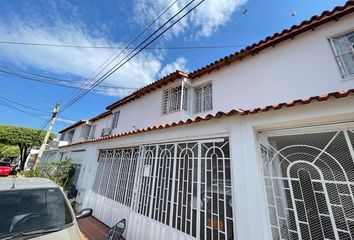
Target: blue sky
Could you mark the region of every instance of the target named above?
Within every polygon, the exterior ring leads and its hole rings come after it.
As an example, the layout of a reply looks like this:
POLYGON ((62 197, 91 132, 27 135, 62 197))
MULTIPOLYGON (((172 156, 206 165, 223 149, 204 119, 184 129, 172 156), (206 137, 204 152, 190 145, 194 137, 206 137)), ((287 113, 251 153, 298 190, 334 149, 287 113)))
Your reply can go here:
MULTIPOLYGON (((26 42, 92 46, 124 46, 148 24, 152 21, 153 13, 173 2, 169 0, 143 0, 121 1, 115 0, 52 0, 1 0, 0 5, 0 41, 26 42)), ((167 32, 152 45, 156 47, 237 45, 247 45, 259 41, 267 36, 336 6, 343 5, 345 1, 333 0, 206 0, 190 15, 167 32), (241 13, 247 8, 247 14, 241 13), (296 16, 291 16, 292 12, 296 12, 296 16)), ((0 44, 0 66, 47 76, 75 81, 81 83, 90 77, 110 57, 114 56, 118 50, 108 49, 87 49, 0 44)), ((131 88, 138 88, 177 69, 188 71, 192 71, 222 57, 240 49, 240 46, 235 48, 179 50, 145 50, 125 66, 118 71, 101 84, 131 88)), ((23 110, 32 112, 31 116, 15 109, 0 105, 0 124, 9 124, 40 128, 58 99, 64 102, 78 90, 12 77, 0 71, 0 100, 8 99, 24 106, 16 106, 23 110)), ((119 92, 89 93, 82 99, 62 113, 55 125, 54 133, 75 121, 92 117, 104 111, 106 106, 127 94, 127 91, 119 92)), ((190 0, 178 0, 172 7, 143 37, 150 33, 186 4, 190 0)), ((139 38, 134 46, 141 42, 143 38, 139 38)))

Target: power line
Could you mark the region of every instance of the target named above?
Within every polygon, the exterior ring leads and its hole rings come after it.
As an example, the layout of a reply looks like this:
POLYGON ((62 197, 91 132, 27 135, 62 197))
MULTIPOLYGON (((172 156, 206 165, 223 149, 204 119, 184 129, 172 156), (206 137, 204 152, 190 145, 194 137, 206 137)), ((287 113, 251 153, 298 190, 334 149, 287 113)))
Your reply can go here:
MULTIPOLYGON (((24 104, 22 104, 13 100, 0 96, 0 100, 1 100, 1 98, 3 103, 10 104, 9 106, 16 108, 11 104, 14 104, 18 106, 17 110, 22 107, 22 108, 29 109, 32 111, 37 111, 35 112, 30 112, 34 114, 38 114, 38 112, 39 112, 47 114, 49 113, 51 114, 50 112, 42 110, 42 109, 35 108, 24 104)), ((69 119, 63 116, 60 117, 65 120, 69 120, 69 119)), ((28 111, 22 110, 28 113, 31 113, 28 111)), ((44 124, 44 128, 45 126, 47 124, 44 124)))
POLYGON ((30 109, 34 111, 45 113, 48 114, 46 113, 50 113, 49 112, 36 108, 26 105, 22 104, 17 102, 4 97, 0 96, 0 100, 1 99, 4 101, 6 101, 19 106, 30 109))
POLYGON ((10 104, 1 100, 0 101, 0 105, 13 109, 17 110, 31 116, 42 120, 44 118, 38 117, 40 116, 35 113, 27 111, 24 110, 10 104))
MULTIPOLYGON (((90 83, 94 82, 97 77, 112 63, 126 50, 143 34, 159 19, 178 1, 174 0, 163 6, 158 10, 154 13, 153 17, 157 16, 158 15, 155 19, 154 17, 151 23, 146 25, 141 32, 134 37, 127 45, 123 50, 109 58, 89 77, 93 79, 88 83, 90 83), (167 6, 168 4, 168 7, 163 11, 161 10, 167 6), (160 14, 158 12, 162 11, 160 14)), ((64 103, 67 99, 69 103, 70 102, 78 96, 80 95, 80 91, 75 92, 70 98, 69 96, 65 98, 64 103)))
POLYGON ((19 92, 8 91, 10 90, 1 89, 1 93, 2 92, 6 94, 10 94, 8 95, 14 96, 15 93, 16 95, 16 97, 22 98, 28 100, 48 105, 53 106, 53 104, 44 99, 36 98, 27 96, 20 94, 17 93, 19 92))
MULTIPOLYGON (((164 30, 131 56, 130 57, 129 56, 129 55, 133 53, 136 49, 130 52, 126 57, 126 58, 129 57, 126 61, 123 59, 114 66, 99 79, 94 83, 94 86, 87 90, 83 93, 75 98, 66 105, 61 111, 63 111, 72 105, 84 96, 96 86, 106 79, 107 78, 124 65, 143 50, 157 39, 163 34, 171 28, 182 19, 195 9, 202 3, 206 0, 202 0, 197 4, 189 10, 182 16, 164 30), (125 61, 122 63, 120 62, 125 61)), ((190 4, 191 4, 196 0, 192 0, 184 7, 180 10, 173 16, 156 30, 147 38, 141 43, 137 47, 137 48, 144 44, 147 41, 156 33, 170 22, 174 18, 187 8, 190 4)))
MULTIPOLYGON (((44 43, 24 42, 10 41, 6 41, 0 40, 0 44, 21 45, 37 46, 46 47, 55 47, 74 48, 78 48, 99 49, 135 49, 134 47, 112 46, 94 46, 74 45, 56 44, 44 43)), ((205 49, 217 49, 232 48, 236 48, 248 46, 249 45, 243 44, 240 44, 236 45, 214 45, 182 46, 178 46, 156 47, 147 47, 144 49, 157 50, 184 50, 205 49)))
MULTIPOLYGON (((83 82, 78 82, 50 77, 32 73, 21 71, 20 71, 3 66, 0 66, 0 72, 17 77, 17 78, 21 78, 34 81, 48 84, 63 87, 77 89, 84 90, 92 86, 92 84, 85 83, 85 82, 81 80, 79 80, 83 82)), ((125 87, 121 87, 106 85, 102 85, 98 90, 97 88, 97 92, 115 92, 123 90, 132 91, 137 89, 135 88, 125 87)))
MULTIPOLYGON (((15 102, 5 98, 1 97, 0 98, 0 105, 3 106, 4 106, 13 110, 16 110, 23 113, 35 118, 42 120, 43 120, 44 116, 38 115, 38 113, 33 112, 22 109, 21 108, 16 106, 17 105, 28 108, 32 108, 31 107, 21 104, 15 102), (1 100, 2 99, 4 100, 1 100), (14 104, 16 105, 13 105, 14 104)), ((40 129, 43 130, 51 120, 51 114, 47 120, 41 125, 40 129)), ((62 117, 61 118, 68 120, 70 120, 66 118, 62 117)), ((46 113, 48 114, 48 112, 44 112, 46 113)), ((32 109, 34 109, 33 107, 32 109)), ((41 111, 43 112, 45 111, 41 111)))
POLYGON ((43 130, 45 127, 46 129, 46 127, 50 121, 51 119, 51 115, 50 115, 45 122, 41 125, 40 129, 43 130))
MULTIPOLYGON (((72 105, 85 95, 96 86, 106 79, 123 66, 144 49, 152 43, 167 31, 171 28, 182 19, 195 9, 202 3, 206 0, 202 0, 183 15, 155 37, 149 42, 146 44, 139 50, 122 63, 121 62, 125 59, 123 59, 118 63, 99 79, 96 81, 93 87, 87 90, 75 99, 72 101, 66 106, 61 110, 63 111, 72 105)), ((185 9, 192 3, 196 0, 192 0, 184 7, 173 16, 146 39, 137 47, 139 47, 143 44, 157 32, 162 28, 181 12, 185 9)), ((127 56, 127 57, 132 53, 135 51, 133 49, 127 56)))

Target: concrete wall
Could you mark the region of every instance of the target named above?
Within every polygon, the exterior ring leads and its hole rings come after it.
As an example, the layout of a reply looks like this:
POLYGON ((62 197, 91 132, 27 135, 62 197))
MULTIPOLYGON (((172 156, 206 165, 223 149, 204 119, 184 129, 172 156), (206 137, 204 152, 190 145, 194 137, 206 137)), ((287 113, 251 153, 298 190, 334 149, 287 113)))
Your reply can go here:
MULTIPOLYGON (((354 120, 354 111, 353 96, 342 99, 332 100, 281 110, 263 113, 242 117, 237 116, 224 118, 162 130, 153 131, 100 142, 63 148, 60 150, 71 151, 81 148, 86 148, 83 174, 81 186, 85 186, 88 194, 92 187, 96 170, 99 149, 103 149, 133 146, 150 143, 166 142, 218 137, 223 136, 228 136, 230 141, 230 147, 233 187, 233 202, 237 239, 271 239, 270 232, 268 228, 268 219, 261 167, 261 162, 258 152, 258 143, 257 134, 266 130, 283 129, 323 124, 340 123, 354 120)), ((128 221, 127 235, 129 239, 139 239, 139 236, 146 235, 148 239, 164 239, 165 234, 175 234, 175 239, 188 239, 191 238, 167 226, 151 220, 108 199, 100 199, 100 209, 96 209, 97 217, 111 225, 115 220, 125 217, 128 221), (139 229, 135 227, 138 222, 143 224, 139 229), (110 209, 118 209, 116 212, 110 209)), ((96 199, 98 197, 87 194, 86 205, 90 200, 90 196, 96 199)))
MULTIPOLYGON (((98 154, 100 149, 124 147, 152 143, 190 140, 223 136, 229 136, 232 165, 233 191, 233 200, 236 234, 238 239, 271 239, 268 223, 268 219, 260 160, 258 153, 258 141, 257 134, 262 131, 325 124, 353 121, 354 117, 354 106, 352 97, 339 99, 281 110, 241 117, 228 117, 204 122, 128 136, 116 139, 62 148, 60 151, 71 151, 86 148, 84 158, 81 185, 89 198, 97 167, 98 154)), ((198 84, 202 82, 213 81, 213 112, 222 111, 227 111, 234 108, 248 109, 291 100, 308 97, 345 89, 354 88, 354 79, 343 80, 336 64, 327 38, 350 29, 354 29, 354 15, 342 18, 337 22, 332 22, 276 46, 244 60, 195 80, 193 84, 198 84)), ((116 109, 121 111, 118 127, 113 133, 134 130, 133 125, 137 128, 141 128, 179 120, 187 117, 181 113, 176 113, 165 116, 160 116, 162 93, 163 89, 179 84, 175 82, 116 109)), ((108 224, 112 224, 117 217, 126 217, 128 221, 127 235, 129 239, 140 239, 141 235, 148 239, 164 239, 165 235, 173 232, 178 239, 189 239, 186 235, 174 231, 169 227, 148 219, 124 207, 124 215, 111 215, 109 209, 123 208, 113 202, 105 203, 105 199, 101 200, 102 205, 99 212, 107 212, 108 220, 102 215, 96 215, 108 224), (136 224, 141 224, 137 229, 136 224)), ((95 134, 101 134, 99 129, 110 125, 112 115, 100 121, 95 134)))

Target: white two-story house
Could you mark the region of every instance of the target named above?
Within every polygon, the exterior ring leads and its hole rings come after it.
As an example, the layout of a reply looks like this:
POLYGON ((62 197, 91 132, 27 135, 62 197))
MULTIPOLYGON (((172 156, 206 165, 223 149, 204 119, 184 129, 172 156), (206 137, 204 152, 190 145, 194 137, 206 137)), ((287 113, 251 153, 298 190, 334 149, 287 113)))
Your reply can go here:
POLYGON ((227 56, 191 73, 176 71, 164 77, 108 106, 102 114, 87 120, 81 120, 61 131, 63 141, 69 141, 68 145, 59 147, 60 158, 71 157, 82 166, 76 183, 80 193, 78 201, 83 207, 93 207, 94 216, 110 226, 124 218, 128 222, 124 236, 128 239, 216 239, 220 240, 237 239, 354 239, 354 6, 354 2, 350 1, 344 6, 338 7, 267 38, 240 51, 227 56))

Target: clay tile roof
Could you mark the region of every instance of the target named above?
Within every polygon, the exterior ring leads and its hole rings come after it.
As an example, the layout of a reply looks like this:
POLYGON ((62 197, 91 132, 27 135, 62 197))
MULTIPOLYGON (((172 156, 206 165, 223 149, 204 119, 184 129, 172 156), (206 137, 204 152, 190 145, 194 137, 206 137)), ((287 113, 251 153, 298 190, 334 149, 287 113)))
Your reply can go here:
POLYGON ((113 113, 111 111, 107 111, 105 112, 100 114, 88 120, 91 121, 96 121, 102 118, 111 114, 113 113))
POLYGON ((184 77, 189 77, 188 73, 183 72, 183 71, 178 70, 174 72, 142 88, 137 90, 131 94, 121 99, 106 107, 106 109, 112 110, 114 108, 122 105, 138 98, 142 96, 163 86, 164 85, 169 84, 167 83, 172 82, 177 79, 184 77))
POLYGON ((331 21, 336 20, 345 15, 352 13, 354 10, 354 0, 350 0, 352 1, 347 1, 345 5, 336 7, 330 11, 325 11, 317 17, 317 15, 312 17, 308 20, 306 20, 297 25, 294 25, 288 29, 285 29, 279 33, 275 33, 271 36, 266 37, 265 39, 251 45, 239 51, 219 59, 189 74, 191 78, 195 78, 219 69, 224 66, 248 56, 256 54, 268 47, 272 47, 279 43, 288 39, 292 39, 296 36, 309 30, 312 30, 321 25, 327 23, 331 21))
POLYGON ((105 112, 100 114, 88 120, 80 120, 69 126, 64 129, 60 130, 59 133, 63 133, 82 124, 83 123, 87 122, 88 121, 96 121, 102 118, 111 114, 112 114, 111 111, 107 111, 105 112))
POLYGON ((82 124, 83 123, 84 123, 88 120, 80 120, 78 121, 64 129, 60 131, 59 132, 59 133, 63 133, 82 124))
POLYGON ((102 141, 106 139, 112 139, 119 138, 124 136, 137 134, 145 132, 153 131, 163 129, 196 123, 206 121, 223 117, 233 116, 234 115, 245 116, 260 113, 260 112, 275 111, 282 109, 291 108, 298 105, 305 105, 310 104, 315 102, 319 102, 326 101, 330 99, 340 99, 345 97, 354 96, 354 89, 344 91, 334 92, 319 96, 314 96, 307 99, 299 99, 295 100, 285 103, 280 103, 257 108, 253 109, 246 110, 238 109, 234 109, 228 112, 219 112, 213 115, 209 114, 205 116, 198 116, 193 119, 188 119, 184 121, 173 122, 168 124, 156 126, 148 127, 143 129, 139 129, 114 135, 89 140, 81 142, 73 143, 65 146, 59 147, 62 148, 92 142, 97 142, 102 141))
POLYGON ((293 26, 280 32, 267 37, 257 43, 252 44, 241 50, 219 59, 190 73, 183 72, 178 70, 138 90, 106 107, 107 109, 111 110, 114 108, 122 105, 138 98, 179 78, 183 77, 196 78, 216 70, 249 56, 252 56, 269 47, 272 47, 281 42, 293 38, 298 35, 307 31, 312 30, 321 25, 340 18, 354 11, 354 0, 347 1, 345 5, 336 7, 330 11, 324 11, 322 14, 313 16, 308 20, 306 20, 297 25, 293 25, 293 26))

